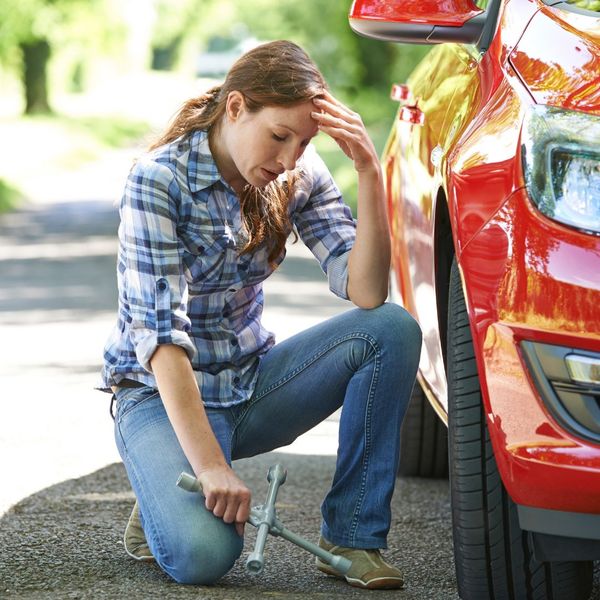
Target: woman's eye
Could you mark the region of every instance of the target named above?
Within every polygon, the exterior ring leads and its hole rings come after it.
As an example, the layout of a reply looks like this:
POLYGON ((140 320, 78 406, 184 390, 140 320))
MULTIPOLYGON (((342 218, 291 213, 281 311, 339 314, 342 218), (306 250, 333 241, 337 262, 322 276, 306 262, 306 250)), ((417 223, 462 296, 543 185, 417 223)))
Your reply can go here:
POLYGON ((272 135, 273 139, 279 142, 284 142, 286 138, 284 137, 279 136, 273 133, 272 135))

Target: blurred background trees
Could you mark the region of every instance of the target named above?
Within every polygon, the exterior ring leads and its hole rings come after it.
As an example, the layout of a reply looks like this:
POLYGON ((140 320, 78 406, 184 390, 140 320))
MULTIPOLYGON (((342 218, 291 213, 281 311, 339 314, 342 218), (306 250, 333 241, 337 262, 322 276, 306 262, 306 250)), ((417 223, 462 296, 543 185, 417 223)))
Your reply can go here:
POLYGON ((18 76, 22 84, 24 113, 28 114, 50 112, 49 85, 51 94, 55 86, 70 87, 71 91, 83 91, 86 73, 100 55, 122 68, 128 62, 134 68, 186 71, 195 74, 197 56, 216 38, 239 40, 252 37, 262 41, 285 38, 299 43, 309 52, 323 71, 333 89, 351 96, 373 91, 386 93, 391 82, 403 78, 426 49, 378 42, 359 37, 349 29, 347 17, 350 2, 323 2, 319 0, 254 0, 250 2, 243 0, 116 0, 0 0, 0 66, 18 76), (48 81, 53 61, 62 63, 69 76, 48 81), (134 48, 141 42, 149 45, 141 64, 134 48))
MULTIPOLYGON (((71 132, 75 126, 99 138, 103 145, 118 145, 131 141, 131 135, 140 134, 151 103, 166 89, 193 89, 196 94, 222 77, 214 65, 232 60, 243 50, 259 42, 285 38, 294 41, 304 47, 322 70, 333 92, 359 112, 381 151, 397 106, 389 100, 390 84, 402 81, 429 48, 378 42, 362 38, 350 31, 347 16, 351 1, 293 0, 102 0, 0 0, 0 134, 7 141, 8 129, 14 133, 33 123, 22 119, 38 115, 36 125, 41 127, 40 114, 51 118, 54 125, 71 132), (101 97, 93 92, 101 86, 106 91, 101 97), (184 78, 190 86, 180 85, 184 78), (137 122, 128 126, 127 119, 137 122)), ((343 189, 345 180, 350 181, 351 170, 335 150, 324 141, 319 149, 334 161, 343 189)), ((0 169, 0 184, 6 178, 0 169)), ((171 115, 163 116, 164 124, 171 115)))
POLYGON ((109 49, 108 40, 124 34, 110 9, 110 3, 103 0, 0 0, 0 65, 14 73, 21 82, 23 98, 23 113, 28 114, 47 114, 52 112, 49 96, 49 86, 59 82, 49 81, 51 61, 67 59, 71 70, 69 83, 72 91, 83 91, 82 73, 87 61, 109 49))

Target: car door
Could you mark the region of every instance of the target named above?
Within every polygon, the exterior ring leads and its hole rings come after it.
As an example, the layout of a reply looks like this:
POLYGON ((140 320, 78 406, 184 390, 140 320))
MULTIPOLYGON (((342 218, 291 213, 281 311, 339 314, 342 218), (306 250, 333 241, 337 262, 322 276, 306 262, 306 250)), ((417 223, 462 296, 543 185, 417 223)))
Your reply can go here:
POLYGON ((446 410, 447 404, 447 392, 443 345, 445 334, 440 335, 440 322, 445 323, 445 316, 440 319, 436 297, 436 276, 435 227, 436 201, 445 202, 444 181, 445 154, 464 129, 478 93, 479 87, 475 51, 467 45, 445 44, 434 47, 415 70, 407 82, 414 101, 425 117, 422 126, 397 119, 384 154, 388 194, 388 206, 393 243, 393 272, 392 299, 395 288, 401 296, 401 303, 419 320, 423 333, 423 349, 420 367, 420 380, 446 410))

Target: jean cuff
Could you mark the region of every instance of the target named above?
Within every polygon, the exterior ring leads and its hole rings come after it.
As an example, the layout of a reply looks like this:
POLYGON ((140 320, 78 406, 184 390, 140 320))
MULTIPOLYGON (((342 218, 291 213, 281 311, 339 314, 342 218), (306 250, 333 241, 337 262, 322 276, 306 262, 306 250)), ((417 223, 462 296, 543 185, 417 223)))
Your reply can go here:
POLYGON ((379 538, 371 536, 355 536, 351 539, 345 534, 338 535, 330 530, 326 523, 322 523, 321 534, 329 543, 346 548, 369 549, 387 549, 387 540, 384 538, 379 538))

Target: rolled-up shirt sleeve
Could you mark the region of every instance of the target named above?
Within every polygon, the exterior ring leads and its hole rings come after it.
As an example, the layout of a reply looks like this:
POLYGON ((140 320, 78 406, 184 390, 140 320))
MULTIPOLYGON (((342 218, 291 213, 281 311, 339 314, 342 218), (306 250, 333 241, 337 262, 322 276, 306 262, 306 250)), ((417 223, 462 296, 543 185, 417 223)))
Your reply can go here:
POLYGON ((131 320, 129 329, 138 362, 148 371, 152 373, 150 361, 157 347, 162 344, 173 344, 183 347, 191 360, 195 353, 195 347, 190 338, 191 324, 187 314, 187 285, 183 270, 180 244, 177 234, 178 210, 180 191, 173 172, 169 167, 146 158, 137 162, 130 172, 120 208, 121 223, 119 229, 120 252, 119 269, 119 290, 131 320))
POLYGON ((304 179, 303 186, 306 190, 307 198, 301 204, 294 215, 294 223, 302 240, 317 259, 327 276, 330 290, 340 298, 349 299, 347 293, 348 271, 348 257, 354 243, 356 231, 356 225, 350 209, 343 201, 342 196, 329 171, 324 163, 311 145, 305 153, 303 163, 304 179))

